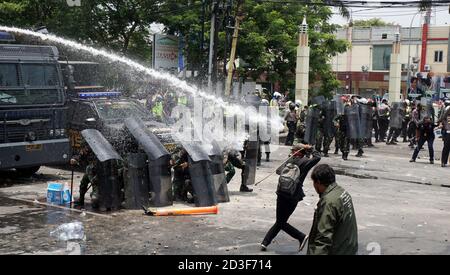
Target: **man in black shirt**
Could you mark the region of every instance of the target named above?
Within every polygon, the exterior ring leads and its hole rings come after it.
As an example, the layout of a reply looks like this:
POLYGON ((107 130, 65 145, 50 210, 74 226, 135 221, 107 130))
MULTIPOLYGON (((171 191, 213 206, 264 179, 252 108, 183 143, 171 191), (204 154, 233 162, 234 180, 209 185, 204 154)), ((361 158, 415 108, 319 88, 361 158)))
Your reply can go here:
POLYGON ((427 142, 429 150, 430 164, 434 164, 434 154, 433 143, 435 138, 434 129, 434 125, 432 122, 431 118, 429 116, 425 116, 423 121, 418 123, 418 134, 419 132, 418 140, 418 144, 413 154, 412 158, 409 162, 415 162, 417 158, 420 151, 425 143, 426 142, 427 142))
POLYGON ((289 163, 295 164, 301 171, 296 183, 296 188, 293 196, 278 192, 277 193, 276 220, 275 224, 271 228, 266 235, 261 245, 261 250, 265 251, 277 234, 282 230, 289 234, 292 237, 298 240, 300 245, 299 250, 301 250, 306 242, 307 238, 305 234, 295 228, 288 223, 289 218, 295 210, 299 201, 303 200, 305 195, 303 191, 303 183, 308 173, 321 159, 319 152, 314 151, 311 158, 306 157, 306 152, 312 150, 313 146, 300 144, 294 146, 292 149, 292 157, 277 169, 277 174, 280 174, 284 167, 289 163))

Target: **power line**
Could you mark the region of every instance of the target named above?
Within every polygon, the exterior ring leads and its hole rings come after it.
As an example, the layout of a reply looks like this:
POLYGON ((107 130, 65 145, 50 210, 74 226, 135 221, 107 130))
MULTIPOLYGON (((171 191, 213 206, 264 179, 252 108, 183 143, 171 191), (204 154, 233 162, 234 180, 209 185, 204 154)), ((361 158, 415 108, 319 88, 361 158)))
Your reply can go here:
MULTIPOLYGON (((322 2, 313 2, 310 0, 259 0, 258 3, 288 4, 302 4, 310 6, 317 6, 340 7, 344 7, 349 8, 353 7, 358 8, 374 8, 372 9, 381 8, 419 8, 423 6, 423 2, 419 1, 410 1, 406 2, 392 1, 379 1, 375 2, 361 1, 340 1, 326 0, 322 2)), ((436 2, 431 2, 431 7, 446 7, 450 4, 450 0, 443 0, 436 2)))
MULTIPOLYGON (((417 12, 399 13, 400 12, 390 11, 385 11, 385 12, 362 14, 358 14, 354 16, 357 17, 364 17, 385 16, 401 16, 412 15, 417 14, 417 12)), ((443 10, 435 10, 435 12, 444 12, 448 11, 445 9, 441 9, 443 10)), ((333 14, 341 14, 338 12, 333 12, 333 14)), ((356 12, 352 12, 353 15, 356 12)))

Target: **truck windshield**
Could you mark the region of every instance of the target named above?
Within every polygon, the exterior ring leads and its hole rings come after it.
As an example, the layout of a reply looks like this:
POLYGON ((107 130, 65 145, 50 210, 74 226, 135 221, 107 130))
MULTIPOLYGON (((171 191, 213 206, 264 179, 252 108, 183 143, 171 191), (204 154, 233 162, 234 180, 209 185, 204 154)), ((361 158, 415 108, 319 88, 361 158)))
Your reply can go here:
POLYGON ((43 105, 62 104, 64 99, 59 76, 57 68, 55 64, 21 64, 21 65, 9 63, 0 63, 0 105, 43 105))
POLYGON ((132 116, 140 118, 144 120, 152 120, 152 114, 148 112, 142 107, 136 103, 131 101, 103 101, 101 102, 97 102, 96 104, 99 114, 102 119, 109 120, 123 120, 127 118, 132 116))

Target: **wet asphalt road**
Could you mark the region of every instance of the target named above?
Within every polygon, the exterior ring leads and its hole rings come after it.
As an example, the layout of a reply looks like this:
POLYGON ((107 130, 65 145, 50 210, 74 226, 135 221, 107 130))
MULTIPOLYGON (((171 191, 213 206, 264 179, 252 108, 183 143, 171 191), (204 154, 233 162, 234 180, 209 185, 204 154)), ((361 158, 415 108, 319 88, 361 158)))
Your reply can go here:
MULTIPOLYGON (((21 178, 13 172, 0 172, 0 254, 214 254, 296 254, 298 243, 282 232, 266 252, 259 252, 259 244, 275 218, 275 190, 278 177, 272 176, 256 187, 254 193, 245 194, 239 192, 238 175, 229 185, 231 201, 219 205, 219 214, 206 216, 160 217, 145 216, 141 210, 123 210, 103 216, 77 212, 39 205, 22 201, 45 200, 47 181, 70 182, 70 171, 52 167, 43 167, 33 178, 21 178), (55 240, 49 233, 61 224, 79 220, 83 223, 86 239, 69 243, 55 240)), ((336 169, 338 182, 349 191, 353 198, 358 221, 360 254, 450 254, 449 236, 450 232, 450 186, 450 168, 441 168, 438 160, 434 166, 427 163, 427 151, 421 151, 421 158, 414 165, 408 162, 412 152, 404 143, 393 147, 378 143, 376 148, 367 149, 364 158, 356 158, 353 150, 350 160, 346 162, 334 155, 321 161, 330 164, 336 169)), ((308 177, 305 183, 305 200, 301 202, 289 222, 306 233, 310 230, 315 203, 319 200, 308 177)), ((264 164, 258 169, 257 180, 264 178, 280 164, 290 149, 282 146, 272 154, 272 161, 264 164)), ((75 172, 76 191, 82 173, 75 172)), ((437 159, 440 154, 441 142, 436 140, 437 159)))

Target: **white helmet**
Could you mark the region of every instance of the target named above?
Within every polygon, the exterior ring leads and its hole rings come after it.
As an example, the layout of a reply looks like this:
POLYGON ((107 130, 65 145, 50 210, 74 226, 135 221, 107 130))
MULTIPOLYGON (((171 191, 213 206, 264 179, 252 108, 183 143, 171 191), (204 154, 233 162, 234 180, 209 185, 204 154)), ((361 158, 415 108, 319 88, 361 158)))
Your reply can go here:
POLYGON ((358 102, 363 104, 367 104, 368 102, 369 101, 365 98, 364 98, 357 99, 358 102))
POLYGON ((278 98, 282 96, 279 92, 275 92, 273 95, 273 97, 278 98))
POLYGON ((296 100, 295 103, 296 106, 299 107, 302 105, 302 101, 300 100, 296 100))
POLYGON ((410 105, 410 101, 407 99, 405 99, 405 103, 409 106, 410 105))

